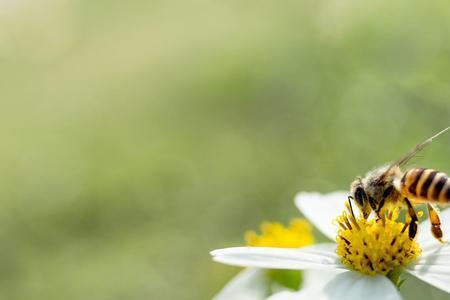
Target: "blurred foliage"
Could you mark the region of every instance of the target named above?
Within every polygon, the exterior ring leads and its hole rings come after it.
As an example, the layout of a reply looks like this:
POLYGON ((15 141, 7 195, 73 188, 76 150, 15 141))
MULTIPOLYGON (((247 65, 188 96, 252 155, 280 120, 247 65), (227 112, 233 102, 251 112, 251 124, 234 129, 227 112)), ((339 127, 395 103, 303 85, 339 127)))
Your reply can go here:
MULTIPOLYGON (((166 1, 6 0, 0 2, 0 87, 1 91, 0 134, 2 138, 0 149, 0 240, 0 294, 2 299, 209 299, 238 269, 213 263, 207 252, 215 248, 243 244, 243 231, 256 228, 262 220, 285 221, 298 215, 291 200, 297 191, 346 189, 353 178, 380 164, 395 159, 424 138, 448 125, 450 112, 450 4, 446 1, 375 2, 341 1, 166 1)), ((446 135, 427 149, 416 163, 449 172, 450 136, 446 135)))

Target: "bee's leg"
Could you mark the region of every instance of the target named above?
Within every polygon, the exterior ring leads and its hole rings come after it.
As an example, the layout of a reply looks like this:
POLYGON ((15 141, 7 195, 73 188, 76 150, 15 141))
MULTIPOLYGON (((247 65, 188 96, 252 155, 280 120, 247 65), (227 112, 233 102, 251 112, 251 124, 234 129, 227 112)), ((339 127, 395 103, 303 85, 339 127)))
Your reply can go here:
POLYGON ((373 209, 371 210, 376 210, 377 208, 377 203, 375 199, 369 196, 368 198, 370 206, 373 209))
POLYGON ((364 206, 362 210, 363 216, 363 218, 367 220, 370 215, 371 211, 369 206, 365 206, 365 208, 364 206))
POLYGON ((392 185, 391 187, 390 185, 384 192, 382 196, 382 198, 376 210, 376 215, 377 213, 378 218, 381 218, 380 212, 381 212, 384 206, 386 198, 388 198, 390 196, 393 189, 392 185))
POLYGON ((414 208, 408 198, 405 197, 404 199, 406 203, 408 208, 408 212, 411 218, 411 221, 409 225, 409 237, 410 239, 414 239, 416 235, 417 231, 418 223, 418 218, 414 209, 414 208))
POLYGON ((434 237, 442 243, 445 243, 442 239, 443 235, 441 228, 441 224, 439 215, 437 210, 432 204, 428 203, 427 202, 428 214, 429 212, 429 217, 431 224, 431 230, 434 237))
POLYGON ((382 219, 380 218, 384 217, 384 210, 382 214, 379 213, 382 211, 382 210, 384 206, 385 202, 386 197, 385 199, 384 196, 381 201, 378 206, 378 207, 375 212, 379 219, 382 219))

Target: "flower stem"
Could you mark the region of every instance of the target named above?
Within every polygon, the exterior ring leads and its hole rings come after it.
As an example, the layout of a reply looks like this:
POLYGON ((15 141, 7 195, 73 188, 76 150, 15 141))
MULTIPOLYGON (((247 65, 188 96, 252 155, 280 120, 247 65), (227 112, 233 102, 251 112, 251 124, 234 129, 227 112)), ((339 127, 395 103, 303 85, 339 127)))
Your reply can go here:
POLYGON ((400 289, 401 285, 404 283, 405 279, 401 279, 400 277, 402 273, 402 269, 400 268, 395 268, 387 274, 387 276, 393 283, 397 288, 398 289, 400 289))

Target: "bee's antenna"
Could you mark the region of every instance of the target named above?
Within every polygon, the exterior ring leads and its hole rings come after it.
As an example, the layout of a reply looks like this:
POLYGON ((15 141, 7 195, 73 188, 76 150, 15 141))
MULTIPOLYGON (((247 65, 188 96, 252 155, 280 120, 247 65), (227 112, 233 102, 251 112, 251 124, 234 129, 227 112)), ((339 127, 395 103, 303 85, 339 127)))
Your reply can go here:
POLYGON ((422 150, 422 149, 428 145, 436 138, 444 133, 450 129, 450 126, 446 128, 437 133, 423 142, 419 144, 407 154, 402 158, 395 163, 394 165, 398 165, 398 166, 402 165, 412 158, 415 154, 422 150))
POLYGON ((351 196, 348 196, 348 207, 353 217, 355 218, 355 215, 354 214, 352 205, 351 200, 355 199, 351 196))
POLYGON ((446 131, 450 129, 450 126, 448 126, 448 127, 442 130, 436 134, 425 141, 424 143, 429 143, 435 138, 446 132, 446 131))

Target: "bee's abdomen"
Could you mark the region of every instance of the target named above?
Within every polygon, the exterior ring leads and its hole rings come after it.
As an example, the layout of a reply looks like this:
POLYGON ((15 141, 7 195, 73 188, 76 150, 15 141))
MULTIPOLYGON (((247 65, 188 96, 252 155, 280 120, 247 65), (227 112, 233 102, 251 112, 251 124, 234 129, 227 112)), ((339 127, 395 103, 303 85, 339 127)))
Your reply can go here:
POLYGON ((402 194, 413 199, 417 200, 439 202, 443 203, 450 202, 450 178, 444 173, 430 169, 420 168, 415 168, 407 171, 402 177, 400 186, 402 194))

